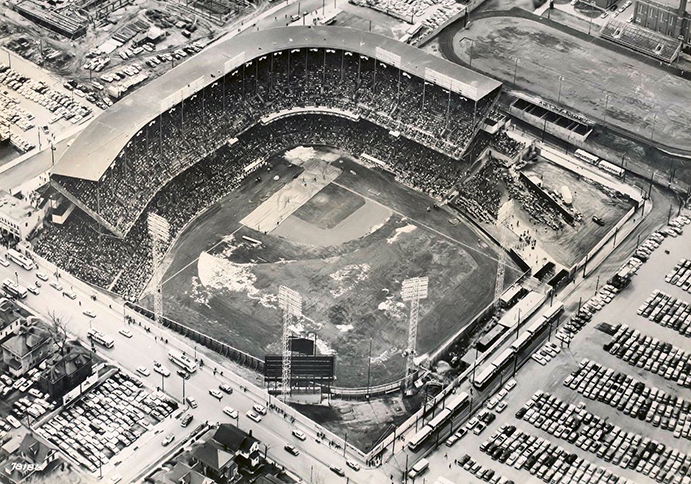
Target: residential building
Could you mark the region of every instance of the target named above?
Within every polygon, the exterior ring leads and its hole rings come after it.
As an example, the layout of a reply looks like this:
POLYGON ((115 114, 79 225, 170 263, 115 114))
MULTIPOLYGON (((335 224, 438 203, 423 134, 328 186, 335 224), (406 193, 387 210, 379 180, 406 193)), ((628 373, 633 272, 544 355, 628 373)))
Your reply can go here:
POLYGON ((234 459, 234 455, 222 449, 214 441, 207 441, 195 449, 192 455, 193 462, 200 467, 201 471, 204 475, 214 479, 228 482, 232 482, 238 476, 238 465, 234 459))
POLYGON ((17 451, 6 461, 0 467, 0 480, 9 484, 18 484, 27 482, 34 473, 42 473, 57 457, 56 450, 40 441, 31 433, 27 433, 21 443, 17 451))
POLYGON ((52 338, 49 332, 38 324, 34 323, 24 323, 18 330, 17 334, 9 338, 1 344, 3 362, 8 365, 10 374, 14 377, 19 377, 23 375, 51 354, 53 346, 52 338))
POLYGON ((247 433, 232 424, 220 424, 213 437, 213 441, 217 442, 225 451, 232 453, 239 465, 255 468, 259 465, 261 456, 259 450, 259 441, 252 436, 252 432, 247 433))
POLYGON ((155 480, 155 484, 215 484, 215 481, 183 463, 178 462, 173 469, 156 478, 155 480))
POLYGON ((0 298, 0 341, 4 340, 8 336, 17 332, 20 326, 22 319, 22 317, 18 307, 14 302, 5 298, 0 298))
POLYGON ((93 374, 93 365, 92 352, 77 344, 71 345, 66 345, 64 349, 64 355, 55 355, 44 372, 42 374, 39 383, 42 391, 50 395, 53 400, 61 402, 64 395, 75 388, 93 374))

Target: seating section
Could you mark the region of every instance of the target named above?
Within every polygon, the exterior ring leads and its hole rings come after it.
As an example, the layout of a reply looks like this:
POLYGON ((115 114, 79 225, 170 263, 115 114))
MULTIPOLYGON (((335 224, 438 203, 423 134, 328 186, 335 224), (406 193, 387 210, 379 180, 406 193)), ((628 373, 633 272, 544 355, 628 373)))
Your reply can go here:
POLYGON ((151 211, 166 218, 170 222, 172 236, 176 235, 188 221, 201 211, 238 187, 247 174, 244 169, 257 160, 267 160, 272 154, 301 145, 325 145, 337 147, 357 155, 365 153, 386 163, 400 180, 439 197, 448 192, 461 177, 466 166, 436 151, 403 137, 390 136, 387 130, 365 120, 357 122, 329 115, 299 115, 279 119, 267 125, 260 124, 240 135, 237 142, 231 145, 226 144, 170 181, 158 192, 124 239, 113 237, 82 211, 77 210, 64 226, 56 225, 42 232, 34 242, 34 250, 60 267, 88 282, 116 291, 131 300, 136 300, 151 276, 151 247, 146 228, 146 216, 151 211))
POLYGON ((74 201, 89 214, 99 217, 112 232, 122 237, 133 227, 141 213, 161 187, 177 175, 213 153, 226 142, 274 113, 298 108, 317 107, 349 112, 421 145, 457 160, 465 151, 485 116, 496 102, 498 91, 487 96, 477 103, 368 57, 349 52, 313 48, 279 52, 256 59, 198 92, 152 121, 132 138, 98 183, 55 175, 54 183, 73 196, 74 201))
POLYGON ((611 19, 600 29, 600 36, 608 40, 622 45, 636 51, 667 63, 674 61, 679 54, 681 47, 681 41, 668 37, 656 32, 651 31, 633 23, 622 22, 611 19))

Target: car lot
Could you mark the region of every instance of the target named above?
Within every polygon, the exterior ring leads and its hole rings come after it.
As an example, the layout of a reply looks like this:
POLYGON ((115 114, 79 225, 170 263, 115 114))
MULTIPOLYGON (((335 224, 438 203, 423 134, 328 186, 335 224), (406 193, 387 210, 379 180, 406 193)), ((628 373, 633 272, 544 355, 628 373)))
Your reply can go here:
MULTIPOLYGON (((523 416, 523 420, 557 438, 564 439, 582 449, 615 466, 632 469, 659 482, 681 482, 682 478, 688 476, 691 465, 691 456, 646 436, 625 430, 609 420, 586 410, 585 404, 574 405, 542 391, 538 391, 531 400, 532 403, 523 416)), ((601 475, 592 482, 621 482, 618 476, 613 475, 608 478, 601 475)), ((550 483, 552 470, 548 470, 543 479, 550 483)), ((542 468, 537 475, 541 477, 542 468)))
POLYGON ((130 446, 150 428, 167 417, 177 408, 177 404, 160 392, 152 393, 145 389, 140 381, 123 373, 116 373, 75 403, 68 407, 36 429, 37 433, 51 442, 74 461, 91 472, 96 472, 99 467, 106 464, 126 447, 130 446))
MULTIPOLYGON (((450 460, 439 466, 440 456, 430 457, 432 475, 441 475, 454 481, 460 475, 469 482, 605 482, 648 484, 655 482, 683 483, 691 465, 687 457, 691 453, 689 413, 691 409, 691 392, 679 386, 689 372, 686 355, 691 353, 691 341, 680 337, 673 327, 656 324, 635 313, 653 290, 665 284, 665 276, 683 278, 684 258, 691 244, 691 234, 662 235, 664 228, 644 241, 648 250, 636 254, 635 247, 625 265, 634 276, 627 287, 591 279, 592 292, 579 303, 577 298, 566 305, 565 319, 548 343, 537 351, 543 362, 528 361, 515 377, 518 383, 508 396, 492 395, 496 418, 477 435, 472 431, 442 447, 440 452, 450 460), (536 408, 535 392, 539 390, 555 401, 536 408), (503 427, 520 436, 520 442, 513 445, 514 437, 495 435, 503 427), (464 470, 445 469, 453 461, 461 462, 464 470), (505 411, 499 412, 502 401, 507 404, 505 411), (507 454, 497 448, 508 449, 515 445, 507 454), (586 424, 580 416, 590 415, 586 424)), ((664 289, 673 297, 683 300, 684 287, 668 281, 664 289)), ((480 421, 475 415, 466 427, 475 430, 480 421)), ((605 277, 610 278, 616 270, 612 269, 605 277)))
POLYGON ((678 395, 668 393, 655 387, 650 386, 630 376, 590 361, 586 359, 581 364, 564 382, 565 386, 580 393, 587 398, 603 402, 623 413, 633 418, 650 423, 653 427, 658 427, 664 430, 673 431, 675 438, 691 439, 690 433, 691 429, 691 401, 685 399, 678 395))
POLYGON ((625 324, 621 324, 609 342, 604 345, 603 349, 632 366, 657 374, 669 381, 675 382, 682 387, 691 388, 691 352, 686 351, 668 342, 662 341, 632 328, 625 324))

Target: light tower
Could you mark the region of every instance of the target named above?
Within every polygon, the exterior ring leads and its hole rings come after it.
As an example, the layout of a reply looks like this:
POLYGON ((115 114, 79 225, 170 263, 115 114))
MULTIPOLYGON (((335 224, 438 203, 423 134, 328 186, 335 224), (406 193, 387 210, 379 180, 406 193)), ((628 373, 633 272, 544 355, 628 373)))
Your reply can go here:
POLYGON ((154 313, 155 321, 160 323, 163 315, 162 284, 162 275, 159 270, 163 257, 165 249, 170 237, 170 227, 168 222, 165 218, 153 213, 149 213, 147 218, 148 230, 150 236, 152 240, 152 261, 154 284, 155 289, 154 294, 154 313))
POLYGON ((285 286, 281 285, 279 289, 279 306, 283 311, 283 325, 282 348, 282 387, 281 391, 285 403, 287 400, 291 390, 291 359, 290 336, 289 326, 293 318, 298 318, 302 316, 302 299, 299 293, 285 286))
POLYGON ((507 254, 505 249, 508 239, 507 228, 505 225, 512 207, 512 201, 508 201, 499 208, 497 219, 497 225, 499 233, 500 249, 495 285, 495 307, 499 308, 499 300, 503 290, 505 275, 505 268, 507 260, 507 254))
POLYGON ((419 300, 427 298, 428 292, 428 277, 415 277, 403 281, 402 288, 402 297, 403 301, 410 301, 410 308, 409 329, 407 355, 406 370, 406 377, 414 370, 414 358, 416 353, 417 330, 419 315, 419 300))

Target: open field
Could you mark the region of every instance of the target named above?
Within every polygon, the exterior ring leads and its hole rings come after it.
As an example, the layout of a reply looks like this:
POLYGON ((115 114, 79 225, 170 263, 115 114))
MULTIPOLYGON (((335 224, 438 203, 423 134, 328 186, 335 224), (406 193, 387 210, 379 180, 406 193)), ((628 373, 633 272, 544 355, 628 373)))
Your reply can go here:
MULTIPOLYGON (((453 226, 447 222, 451 215, 443 210, 425 211, 432 203, 427 197, 395 182, 389 174, 371 171, 339 155, 337 163, 343 173, 327 188, 271 232, 263 233, 241 226, 239 222, 301 171, 278 157, 272 160, 271 175, 278 175, 280 179, 246 183, 192 223, 170 252, 164 287, 165 314, 259 357, 268 352, 280 352, 281 317, 275 301, 279 285, 284 284, 302 293, 304 320, 294 329, 304 334, 316 334, 321 352, 334 351, 337 356, 337 386, 362 386, 366 379, 369 342, 372 338, 372 384, 386 382, 402 376, 405 362, 402 354, 407 342, 407 308, 399 298, 402 279, 425 274, 430 277, 430 297, 422 303, 418 344, 419 354, 428 353, 463 326, 492 299, 497 256, 486 240, 464 224, 453 226), (338 245, 308 244, 301 236, 300 226, 338 235, 338 245), (259 241, 261 245, 247 241, 243 235, 259 241), (288 229, 291 221, 299 224, 288 229)), ((505 284, 510 284, 519 273, 509 266, 505 284)), ((318 154, 333 159, 333 152, 318 154)))
POLYGON ((666 72, 633 56, 626 55, 563 32, 534 19, 508 16, 494 16, 474 19, 469 29, 461 30, 459 26, 453 26, 443 31, 438 40, 428 46, 427 50, 440 53, 448 59, 463 64, 469 63, 472 44, 472 68, 512 84, 516 68, 516 88, 534 93, 596 119, 603 119, 606 98, 608 97, 607 122, 640 136, 683 150, 691 149, 691 133, 687 128, 691 120, 691 115, 682 107, 691 104, 691 82, 666 72), (474 43, 460 40, 463 38, 472 39, 474 43), (566 55, 570 62, 563 62, 566 55))

